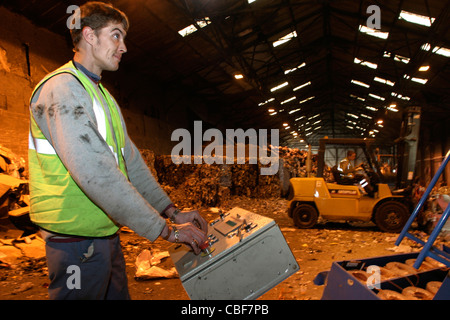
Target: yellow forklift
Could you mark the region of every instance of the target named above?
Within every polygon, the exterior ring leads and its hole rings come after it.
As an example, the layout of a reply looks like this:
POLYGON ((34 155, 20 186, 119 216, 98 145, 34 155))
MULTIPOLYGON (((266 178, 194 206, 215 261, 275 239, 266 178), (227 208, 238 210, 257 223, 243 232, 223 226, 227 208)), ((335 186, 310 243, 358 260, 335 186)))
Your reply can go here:
POLYGON ((318 163, 317 176, 305 178, 291 178, 290 182, 288 215, 292 218, 295 225, 300 228, 311 228, 318 222, 319 216, 328 221, 373 221, 382 231, 395 233, 400 232, 410 216, 411 204, 409 194, 409 189, 404 188, 393 192, 387 182, 387 177, 382 174, 373 149, 374 139, 332 139, 324 138, 319 140, 318 163), (325 150, 327 145, 342 146, 355 149, 362 149, 366 159, 363 167, 368 183, 364 188, 359 184, 345 179, 340 171, 335 167, 331 169, 335 182, 327 183, 323 176, 325 150))
POLYGON ((398 148, 398 167, 395 175, 383 174, 376 156, 373 139, 324 138, 319 140, 317 177, 297 178, 290 178, 288 201, 289 200, 288 214, 293 220, 295 225, 300 228, 312 228, 321 216, 324 220, 335 221, 373 221, 382 231, 396 233, 401 232, 409 217, 414 205, 411 200, 419 135, 421 108, 416 106, 412 106, 405 109, 400 130, 400 136, 395 142, 398 148), (353 181, 348 182, 335 167, 331 169, 335 182, 331 183, 326 182, 323 176, 325 161, 324 162, 326 145, 339 145, 349 148, 361 148, 367 161, 363 167, 368 183, 362 191, 361 185, 353 184, 353 181))

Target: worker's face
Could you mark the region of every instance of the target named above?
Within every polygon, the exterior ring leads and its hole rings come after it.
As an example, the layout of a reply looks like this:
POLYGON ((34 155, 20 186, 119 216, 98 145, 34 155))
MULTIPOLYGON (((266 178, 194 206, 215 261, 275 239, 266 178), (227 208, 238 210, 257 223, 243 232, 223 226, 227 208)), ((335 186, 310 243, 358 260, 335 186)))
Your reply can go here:
POLYGON ((349 160, 354 160, 356 158, 356 154, 354 153, 349 156, 349 160))
POLYGON ((101 29, 97 30, 93 43, 93 56, 96 67, 100 69, 100 72, 104 70, 109 71, 114 71, 118 70, 122 55, 127 52, 127 49, 124 42, 126 35, 126 33, 121 23, 112 23, 101 29))

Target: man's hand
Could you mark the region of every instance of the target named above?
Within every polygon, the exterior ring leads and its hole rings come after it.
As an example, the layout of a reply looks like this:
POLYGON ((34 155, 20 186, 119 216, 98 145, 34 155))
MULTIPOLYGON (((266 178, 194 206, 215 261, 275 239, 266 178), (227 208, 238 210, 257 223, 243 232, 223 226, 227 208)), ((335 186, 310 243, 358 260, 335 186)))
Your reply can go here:
POLYGON ((197 226, 200 229, 206 234, 208 229, 208 224, 206 221, 200 214, 197 210, 187 211, 179 211, 176 215, 175 212, 178 209, 172 208, 171 208, 166 211, 166 215, 173 221, 177 224, 181 224, 190 222, 197 226))
POLYGON ((206 221, 200 214, 197 210, 192 210, 194 211, 182 211, 177 214, 175 218, 175 223, 180 224, 191 222, 195 225, 206 234, 208 229, 208 224, 206 221))
POLYGON ((207 241, 207 236, 208 224, 204 218, 200 214, 197 210, 187 211, 180 211, 173 207, 166 210, 166 215, 175 223, 174 227, 177 232, 171 229, 170 230, 164 229, 160 236, 171 242, 179 242, 184 243, 192 248, 197 255, 202 251, 199 248, 200 245, 207 241))
POLYGON ((205 233, 190 222, 186 223, 173 225, 169 227, 167 224, 161 233, 161 237, 170 242, 177 243, 183 243, 191 247, 196 255, 201 252, 200 245, 207 241, 207 237, 205 233))

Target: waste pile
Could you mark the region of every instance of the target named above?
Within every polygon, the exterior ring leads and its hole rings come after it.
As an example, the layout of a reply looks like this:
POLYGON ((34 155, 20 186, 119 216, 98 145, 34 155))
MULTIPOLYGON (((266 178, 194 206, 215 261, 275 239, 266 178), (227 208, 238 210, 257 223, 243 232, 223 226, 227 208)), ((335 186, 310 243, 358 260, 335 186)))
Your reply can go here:
MULTIPOLYGON (((309 173, 306 165, 307 151, 285 147, 278 147, 279 163, 278 173, 271 175, 261 175, 261 168, 265 166, 258 160, 256 164, 246 158, 244 163, 227 164, 225 160, 220 164, 208 164, 201 158, 201 164, 194 164, 193 156, 189 164, 184 163, 175 164, 170 155, 155 155, 149 150, 141 150, 142 157, 156 175, 157 179, 166 192, 173 198, 177 200, 179 205, 186 206, 212 206, 225 205, 229 200, 231 196, 245 196, 253 198, 276 198, 288 195, 289 179, 293 177, 306 177, 309 173)), ((317 166, 313 158, 310 174, 315 174, 317 166)))

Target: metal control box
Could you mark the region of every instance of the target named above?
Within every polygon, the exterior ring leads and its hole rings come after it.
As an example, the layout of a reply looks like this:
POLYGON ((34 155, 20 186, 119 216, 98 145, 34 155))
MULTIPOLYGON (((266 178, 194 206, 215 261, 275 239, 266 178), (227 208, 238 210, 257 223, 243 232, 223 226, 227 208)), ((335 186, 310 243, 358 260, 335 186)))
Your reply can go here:
POLYGON ((278 226, 273 219, 258 215, 240 208, 236 207, 208 225, 208 236, 210 243, 209 254, 204 253, 196 255, 186 245, 174 245, 169 250, 170 255, 180 276, 183 286, 191 299, 198 300, 248 300, 257 298, 299 270, 299 266, 278 226))

